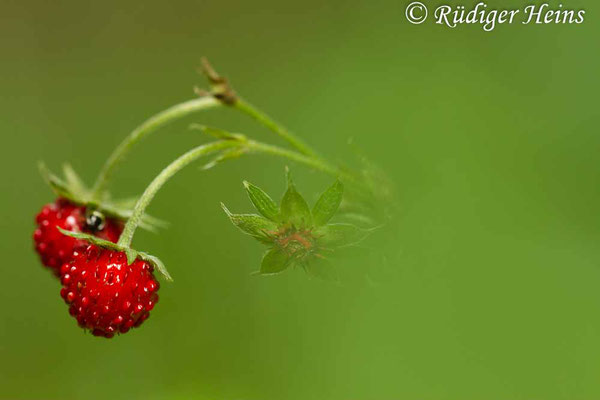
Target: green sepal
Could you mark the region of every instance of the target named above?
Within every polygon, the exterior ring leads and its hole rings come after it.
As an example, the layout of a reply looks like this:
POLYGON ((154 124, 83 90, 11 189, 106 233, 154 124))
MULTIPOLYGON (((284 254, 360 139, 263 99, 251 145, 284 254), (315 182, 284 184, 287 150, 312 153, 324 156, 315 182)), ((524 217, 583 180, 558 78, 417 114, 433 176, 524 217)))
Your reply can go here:
POLYGON ((132 197, 128 197, 116 200, 111 200, 110 202, 113 207, 118 209, 127 210, 132 210, 135 206, 139 200, 139 196, 130 196, 132 197))
POLYGON ((82 180, 69 163, 63 163, 63 173, 65 177, 67 186, 72 192, 82 194, 86 193, 87 189, 85 185, 82 180))
POLYGON ((119 246, 115 243, 100 238, 93 235, 88 234, 80 232, 69 231, 57 226, 56 228, 64 235, 78 239, 86 241, 99 247, 110 249, 118 251, 125 251, 125 248, 119 246))
POLYGON ((224 140, 233 140, 243 142, 247 142, 247 137, 242 134, 233 133, 217 128, 207 126, 199 124, 190 124, 190 129, 203 131, 202 132, 211 136, 217 139, 224 140))
POLYGON ((261 216, 254 214, 232 214, 222 202, 221 204, 223 209, 233 224, 239 228, 240 230, 249 235, 264 243, 273 243, 272 235, 277 229, 277 225, 273 222, 261 216))
POLYGON ((328 224, 315 229, 314 233, 318 238, 319 245, 326 247, 332 247, 332 248, 349 246, 358 243, 370 234, 371 230, 362 229, 354 225, 345 223, 338 223, 334 224, 328 224))
POLYGON ((268 194, 258 187, 246 181, 243 181, 243 184, 252 203, 259 213, 268 219, 274 222, 278 221, 280 212, 279 207, 276 203, 268 194))
POLYGON ((264 254, 261 264, 260 273, 262 275, 272 275, 277 274, 282 272, 289 267, 291 259, 283 250, 277 247, 273 247, 264 254))
POLYGON ((161 274, 165 280, 172 282, 173 279, 167 270, 164 264, 158 257, 148 254, 144 252, 137 252, 138 257, 143 260, 153 265, 161 274))
POLYGON ((281 202, 281 220, 285 222, 289 222, 300 228, 312 226, 312 218, 310 208, 305 200, 296 189, 288 169, 286 171, 288 186, 286 193, 285 193, 281 202))
POLYGON ((72 192, 66 182, 59 178, 50 171, 43 162, 40 161, 38 164, 39 171, 43 178, 55 193, 57 196, 62 197, 75 202, 77 197, 72 192))
POLYGON ((235 148, 224 150, 221 152, 209 162, 199 168, 202 170, 206 170, 210 169, 223 162, 239 158, 244 155, 248 149, 240 147, 241 148, 235 148))
POLYGON ((323 192, 312 209, 313 222, 315 226, 320 226, 326 223, 335 215, 341 203, 344 189, 343 184, 338 180, 324 192, 323 192))
POLYGON ((131 265, 137 259, 138 255, 136 251, 130 248, 125 248, 124 251, 127 257, 127 263, 131 265))
POLYGON ((128 264, 131 264, 138 258, 149 263, 154 266, 167 281, 171 281, 173 280, 171 276, 168 272, 163 262, 158 258, 143 252, 139 252, 133 249, 119 245, 115 243, 96 237, 96 236, 79 232, 68 231, 57 226, 57 229, 63 234, 77 239, 86 241, 99 247, 116 251, 123 252, 126 254, 128 264))

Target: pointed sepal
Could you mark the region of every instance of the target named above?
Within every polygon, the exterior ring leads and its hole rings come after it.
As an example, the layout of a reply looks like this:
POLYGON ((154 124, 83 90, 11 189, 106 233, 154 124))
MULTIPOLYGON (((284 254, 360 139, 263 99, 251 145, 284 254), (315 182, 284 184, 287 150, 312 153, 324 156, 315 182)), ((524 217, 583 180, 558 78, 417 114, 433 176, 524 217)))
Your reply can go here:
POLYGON ((138 257, 154 266, 160 273, 163 276, 165 280, 172 282, 173 279, 167 270, 164 264, 158 257, 148 254, 144 252, 138 252, 138 257))
POLYGON ((254 214, 232 214, 225 205, 221 203, 223 209, 233 224, 243 232, 251 236, 264 243, 273 243, 272 235, 277 229, 277 225, 273 222, 261 216, 254 214))
POLYGON ((135 261, 138 257, 138 253, 134 250, 130 248, 125 248, 124 251, 127 257, 127 261, 130 265, 135 262, 135 261))
POLYGON ((336 213, 341 203, 344 190, 343 184, 338 180, 325 191, 321 195, 314 206, 312 213, 314 226, 320 226, 326 224, 336 213))
POLYGON ((258 212, 265 217, 273 222, 277 222, 279 218, 279 207, 276 203, 268 194, 258 187, 244 180, 243 184, 252 203, 258 212))
POLYGON ((198 124, 192 124, 189 129, 198 130, 217 139, 222 140, 233 140, 237 141, 246 142, 247 138, 245 135, 237 133, 232 133, 222 129, 207 126, 198 124))
POLYGON ((223 150, 216 156, 210 161, 204 165, 199 168, 202 170, 207 170, 212 168, 226 161, 227 161, 239 158, 247 152, 247 148, 233 148, 231 149, 223 150))
POLYGON ((88 190, 85 185, 83 181, 75 171, 69 163, 63 163, 63 173, 65 177, 67 186, 72 192, 76 193, 85 194, 88 190))
POLYGON ((328 248, 336 248, 350 246, 356 244, 368 236, 372 232, 369 230, 363 229, 351 224, 345 223, 337 223, 335 224, 328 224, 320 227, 315 230, 314 233, 318 240, 319 245, 328 248))
POLYGON ((66 182, 59 178, 50 171, 43 162, 40 161, 38 164, 38 168, 43 178, 55 193, 57 196, 65 198, 69 200, 75 200, 75 197, 71 190, 66 182))
POLYGON ((312 217, 310 209, 306 201, 296 189, 288 169, 286 170, 287 174, 288 188, 282 199, 280 208, 281 210, 281 220, 285 222, 289 222, 293 225, 300 228, 312 226, 312 217))
POLYGON ((273 247, 264 254, 261 264, 260 273, 262 275, 272 275, 280 273, 287 269, 290 264, 291 259, 283 250, 277 247, 273 247))

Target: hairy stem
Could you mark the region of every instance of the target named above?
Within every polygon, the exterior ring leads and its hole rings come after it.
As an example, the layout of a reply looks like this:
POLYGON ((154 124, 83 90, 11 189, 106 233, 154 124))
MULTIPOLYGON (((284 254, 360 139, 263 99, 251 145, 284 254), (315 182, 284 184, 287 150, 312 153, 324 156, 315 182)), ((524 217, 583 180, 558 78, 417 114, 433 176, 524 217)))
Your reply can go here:
POLYGON ((161 172, 150 184, 136 203, 131 216, 128 220, 120 237, 118 243, 119 246, 129 247, 136 229, 140 223, 145 210, 160 188, 174 175, 183 168, 191 163, 201 157, 227 148, 239 146, 239 142, 222 140, 213 142, 196 147, 182 155, 165 168, 161 172))
POLYGON ((233 105, 233 107, 245 113, 275 133, 286 141, 302 154, 315 158, 319 158, 317 154, 312 148, 282 126, 276 122, 267 115, 241 98, 238 98, 233 105))
POLYGON ((339 177, 347 181, 355 184, 359 184, 355 176, 354 176, 332 164, 319 158, 305 155, 295 151, 289 150, 276 146, 252 140, 248 140, 245 144, 246 148, 251 151, 283 158, 299 163, 331 175, 336 178, 339 177))
POLYGON ((144 137, 170 122, 176 120, 194 112, 211 108, 221 105, 221 102, 210 96, 190 100, 173 106, 155 115, 147 120, 139 126, 127 136, 113 152, 104 165, 98 176, 92 192, 92 197, 94 201, 99 201, 101 194, 105 189, 108 182, 117 166, 134 145, 144 137))

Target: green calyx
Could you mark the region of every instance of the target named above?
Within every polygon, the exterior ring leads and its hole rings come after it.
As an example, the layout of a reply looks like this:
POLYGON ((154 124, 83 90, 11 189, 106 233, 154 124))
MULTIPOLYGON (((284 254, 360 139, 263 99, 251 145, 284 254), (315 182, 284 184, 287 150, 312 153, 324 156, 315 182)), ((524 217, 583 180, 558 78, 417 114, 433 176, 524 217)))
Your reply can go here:
POLYGON ((118 244, 99 238, 93 235, 65 230, 59 227, 57 227, 61 233, 67 236, 86 241, 96 246, 103 248, 125 253, 127 257, 127 263, 132 264, 136 259, 140 259, 150 264, 157 269, 162 276, 168 281, 172 281, 173 280, 171 276, 168 272, 163 262, 159 258, 143 252, 137 251, 126 246, 122 246, 118 244))
MULTIPOLYGON (((75 204, 87 207, 91 210, 95 210, 99 211, 106 216, 125 221, 131 217, 133 208, 138 198, 133 198, 118 200, 111 199, 108 193, 104 193, 101 201, 94 200, 93 191, 86 186, 78 175, 70 165, 65 163, 63 166, 64 179, 60 178, 54 174, 47 168, 43 162, 39 162, 39 168, 41 175, 57 196, 68 200, 75 204)), ((158 229, 167 227, 167 223, 158 219, 145 214, 139 227, 154 232, 158 229)))
POLYGON ((292 266, 300 266, 312 275, 322 278, 330 279, 336 276, 333 266, 329 263, 328 256, 339 248, 356 244, 367 236, 371 231, 346 223, 330 223, 342 202, 344 187, 338 179, 322 193, 312 209, 297 190, 288 170, 286 168, 287 182, 287 189, 279 206, 264 190, 244 180, 244 186, 252 203, 260 215, 254 214, 233 214, 222 204, 224 210, 233 224, 243 232, 253 237, 260 242, 270 247, 263 257, 259 274, 264 275, 278 274, 292 266))

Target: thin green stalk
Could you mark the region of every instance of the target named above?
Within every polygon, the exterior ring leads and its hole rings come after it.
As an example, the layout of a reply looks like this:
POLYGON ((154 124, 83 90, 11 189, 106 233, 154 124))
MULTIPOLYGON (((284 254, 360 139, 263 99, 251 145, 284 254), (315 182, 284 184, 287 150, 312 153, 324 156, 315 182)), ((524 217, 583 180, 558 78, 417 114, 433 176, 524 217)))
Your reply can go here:
POLYGON ((319 158, 316 152, 312 148, 282 126, 276 122, 267 115, 241 98, 239 98, 233 103, 233 107, 243 112, 262 124, 285 140, 301 153, 310 157, 319 158))
POLYGON ((102 193, 105 189, 108 182, 117 165, 121 162, 133 146, 144 137, 170 122, 183 117, 194 112, 211 108, 221 105, 221 102, 211 96, 207 96, 190 100, 173 106, 155 115, 147 120, 139 126, 127 136, 113 152, 104 165, 98 176, 92 192, 92 197, 95 201, 99 201, 102 193))
POLYGON ((353 183, 358 184, 358 182, 354 176, 321 159, 305 155, 295 151, 289 150, 276 146, 252 140, 248 140, 245 144, 246 148, 252 151, 289 159, 289 160, 303 164, 326 173, 335 177, 340 177, 343 179, 353 183))
POLYGON ((128 220, 118 241, 118 245, 125 247, 129 247, 132 241, 133 235, 141 220, 145 210, 160 188, 175 174, 183 168, 191 163, 201 157, 228 148, 241 145, 235 141, 222 140, 213 142, 196 147, 182 155, 165 168, 161 172, 150 184, 138 200, 134 208, 131 216, 128 220))

